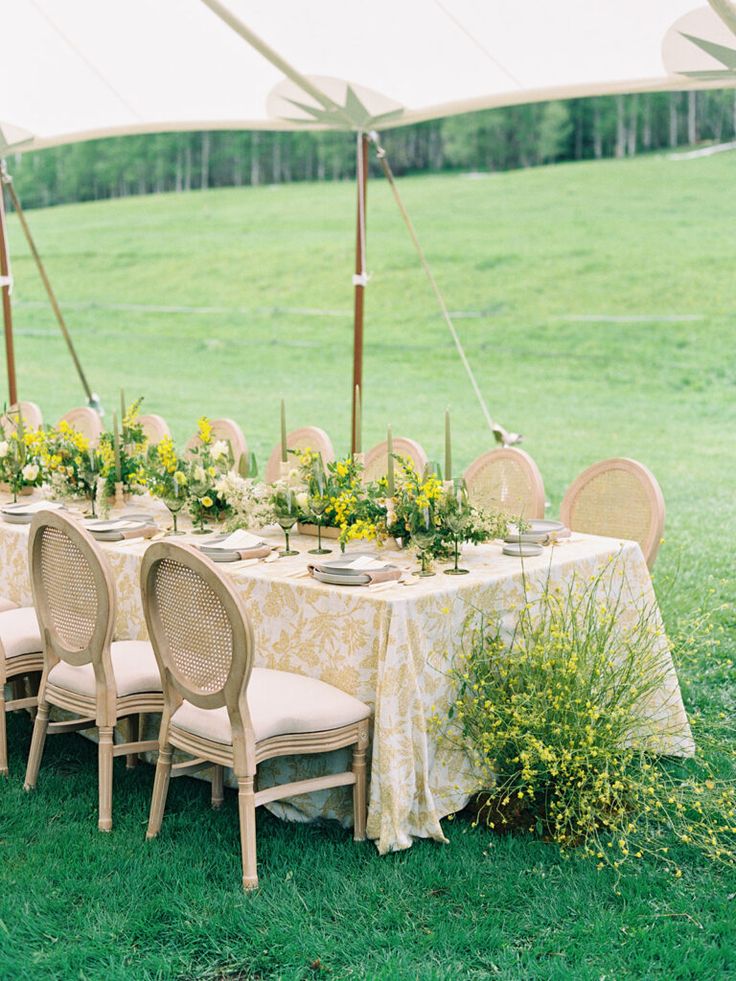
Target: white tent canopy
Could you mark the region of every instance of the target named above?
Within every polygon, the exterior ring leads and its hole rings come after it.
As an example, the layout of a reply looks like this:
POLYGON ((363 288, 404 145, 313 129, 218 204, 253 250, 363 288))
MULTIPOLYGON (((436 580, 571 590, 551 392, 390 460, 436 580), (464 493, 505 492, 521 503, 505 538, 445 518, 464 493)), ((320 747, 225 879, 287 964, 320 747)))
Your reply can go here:
MULTIPOLYGON (((279 129, 331 125, 357 129, 403 124, 493 106, 573 96, 734 84, 733 67, 681 34, 681 18, 687 33, 712 43, 734 46, 734 37, 711 7, 694 8, 693 0, 469 0, 272 0, 0 0, 3 51, 0 60, 0 122, 34 135, 24 149, 116 134, 183 129, 253 128, 279 129), (290 70, 328 96, 327 103, 284 79, 290 70), (223 12, 242 22, 249 44, 222 20, 223 12), (353 100, 350 119, 333 109, 353 100), (703 76, 683 78, 686 72, 704 72, 703 76)), ((730 0, 711 0, 728 15, 730 0)))

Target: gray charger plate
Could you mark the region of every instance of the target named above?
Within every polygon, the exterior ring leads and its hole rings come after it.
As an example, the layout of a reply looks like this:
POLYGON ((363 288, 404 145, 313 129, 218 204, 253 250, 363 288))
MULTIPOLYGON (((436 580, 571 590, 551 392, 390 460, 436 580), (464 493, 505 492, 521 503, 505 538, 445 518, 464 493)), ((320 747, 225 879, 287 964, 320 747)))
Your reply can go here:
POLYGON ((508 543, 504 545, 502 551, 504 555, 519 557, 529 557, 541 555, 543 550, 541 545, 530 542, 517 542, 515 543, 508 543))
MULTIPOLYGON (((228 536, 224 534, 211 538, 205 543, 195 546, 204 554, 213 561, 217 563, 227 563, 241 560, 240 552, 235 550, 228 550, 213 548, 210 546, 224 540, 228 536)), ((262 542, 261 545, 266 545, 266 542, 262 542)))
POLYGON ((376 558, 365 553, 352 553, 348 555, 342 555, 332 559, 327 559, 321 562, 315 563, 315 572, 319 571, 322 575, 338 576, 345 578, 353 578, 359 576, 365 579, 365 574, 359 570, 348 568, 356 559, 363 558, 376 558))
MULTIPOLYGON (((4 521, 13 524, 30 524, 38 511, 30 513, 23 513, 23 509, 28 507, 27 503, 18 502, 15 504, 9 504, 0 508, 0 514, 4 521), (21 513, 15 513, 16 511, 21 513)), ((63 508, 52 508, 43 510, 56 511, 63 511, 67 509, 63 508)))
POLYGON ((334 574, 323 572, 316 568, 313 571, 313 577, 319 581, 324 583, 338 585, 352 585, 356 586, 369 584, 371 578, 365 574, 353 574, 352 576, 345 574, 334 574))
POLYGON ((565 526, 562 522, 554 520, 540 519, 532 519, 526 523, 530 526, 528 530, 522 533, 509 534, 504 540, 507 543, 533 543, 540 544, 546 541, 551 534, 563 530, 565 526))

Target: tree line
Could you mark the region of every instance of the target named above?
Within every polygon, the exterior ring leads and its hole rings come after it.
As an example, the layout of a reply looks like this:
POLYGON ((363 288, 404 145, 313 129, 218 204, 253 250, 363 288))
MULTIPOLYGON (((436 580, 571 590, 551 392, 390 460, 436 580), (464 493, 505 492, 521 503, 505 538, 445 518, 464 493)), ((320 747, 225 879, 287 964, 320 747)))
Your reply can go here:
MULTIPOLYGON (((650 93, 537 103, 478 112, 385 131, 380 137, 396 174, 458 170, 503 170, 560 161, 622 157, 706 141, 719 142, 736 138, 736 89, 691 92, 650 93)), ((210 131, 133 136, 91 141, 12 156, 8 162, 20 199, 27 208, 71 202, 196 189, 302 181, 354 179, 355 172, 355 136, 340 132, 210 131)))

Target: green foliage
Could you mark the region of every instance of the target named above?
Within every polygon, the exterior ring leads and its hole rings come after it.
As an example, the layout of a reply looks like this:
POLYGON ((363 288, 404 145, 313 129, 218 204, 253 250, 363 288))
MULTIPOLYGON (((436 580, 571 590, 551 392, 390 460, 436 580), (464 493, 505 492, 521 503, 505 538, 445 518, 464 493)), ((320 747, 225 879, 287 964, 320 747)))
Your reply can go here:
MULTIPOLYGON (((492 828, 517 827, 567 848, 579 847, 602 868, 609 863, 617 870, 633 860, 661 861, 679 877, 683 874, 670 853, 680 843, 699 849, 711 859, 736 867, 736 768, 733 764, 719 777, 716 768, 703 759, 678 767, 656 755, 659 747, 656 692, 665 690, 669 664, 663 649, 664 631, 655 607, 642 603, 633 611, 626 609, 620 585, 627 577, 620 556, 589 581, 577 577, 557 586, 548 578, 537 598, 525 576, 526 602, 510 623, 481 621, 472 628, 467 648, 450 671, 458 694, 450 709, 450 722, 435 716, 436 730, 462 748, 489 791, 481 810, 482 819, 492 828)), ((707 738, 707 731, 698 730, 697 739, 707 738)))

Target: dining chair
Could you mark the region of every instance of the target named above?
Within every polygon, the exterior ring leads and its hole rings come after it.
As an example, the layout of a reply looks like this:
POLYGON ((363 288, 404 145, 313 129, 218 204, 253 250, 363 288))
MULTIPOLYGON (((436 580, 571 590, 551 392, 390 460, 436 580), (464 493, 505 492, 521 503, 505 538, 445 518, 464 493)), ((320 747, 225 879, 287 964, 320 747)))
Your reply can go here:
POLYGON ((171 435, 170 430, 165 420, 162 416, 155 414, 146 414, 139 417, 139 422, 142 427, 145 436, 149 443, 154 444, 158 444, 163 438, 171 435))
POLYGON ((19 415, 22 417, 24 428, 30 430, 35 430, 40 429, 43 425, 43 416, 40 408, 36 403, 28 401, 21 401, 10 406, 0 420, 0 424, 7 435, 17 429, 19 415))
POLYGON ((136 754, 159 748, 157 740, 114 743, 114 731, 120 719, 163 711, 162 685, 153 649, 148 641, 111 641, 116 610, 113 580, 107 559, 85 528, 58 511, 37 512, 30 526, 29 559, 34 604, 43 639, 43 668, 25 782, 26 791, 35 788, 47 734, 98 728, 99 739, 98 754, 99 830, 109 831, 112 827, 113 757, 126 755, 131 766, 136 754), (49 709, 54 706, 74 714, 73 720, 49 724, 49 709))
MULTIPOLYGON (((234 420, 225 418, 211 420, 213 441, 222 440, 229 443, 233 456, 234 463, 236 467, 242 455, 247 454, 248 450, 246 439, 242 430, 234 420)), ((185 452, 190 453, 193 448, 200 444, 198 438, 195 434, 189 440, 186 445, 185 452)))
POLYGON ((70 427, 84 436, 89 440, 91 446, 96 446, 103 431, 102 421, 98 412, 88 407, 78 407, 70 410, 61 417, 59 423, 66 422, 70 427))
MULTIPOLYGON (((375 481, 386 475, 388 470, 388 445, 386 440, 370 449, 365 455, 363 477, 365 483, 375 481)), ((419 475, 423 475, 428 459, 427 454, 418 442, 408 438, 399 436, 392 439, 394 455, 407 458, 411 461, 419 475)))
POLYGON ((8 759, 6 721, 6 712, 24 709, 35 709, 38 697, 30 690, 31 676, 42 673, 43 667, 42 641, 38 621, 33 607, 5 608, 0 614, 0 776, 8 776, 8 759), (5 697, 5 685, 10 682, 17 689, 9 701, 5 697), (25 697, 19 697, 18 683, 27 683, 25 697))
POLYGON ((464 475, 469 501, 475 506, 502 512, 509 516, 527 519, 544 518, 545 496, 542 476, 532 457, 526 451, 513 447, 505 447, 482 453, 467 469, 464 475))
POLYGON ((191 763, 177 766, 194 768, 209 764, 232 767, 237 781, 244 889, 257 888, 255 810, 260 804, 317 790, 353 785, 354 838, 365 839, 366 811, 366 761, 370 708, 352 696, 321 681, 290 672, 253 667, 254 649, 253 633, 243 600, 211 561, 191 546, 158 541, 147 548, 140 573, 145 617, 163 681, 164 706, 159 737, 159 749, 147 836, 152 839, 160 831, 172 767, 172 752, 175 748, 193 757, 191 763), (258 763, 274 757, 328 752, 353 745, 352 770, 255 790, 258 763))
POLYGON ((663 495, 657 480, 648 468, 633 459, 613 458, 596 463, 581 473, 565 493, 561 507, 561 520, 573 531, 637 541, 649 568, 654 566, 664 530, 665 506, 663 495))
MULTIPOLYGON (((331 441, 327 433, 320 428, 309 426, 294 430, 286 436, 287 449, 298 450, 310 449, 321 454, 322 459, 325 464, 335 461, 335 454, 331 441)), ((279 478, 281 471, 280 467, 281 461, 281 443, 274 447, 267 463, 264 478, 267 483, 272 483, 279 478)))

